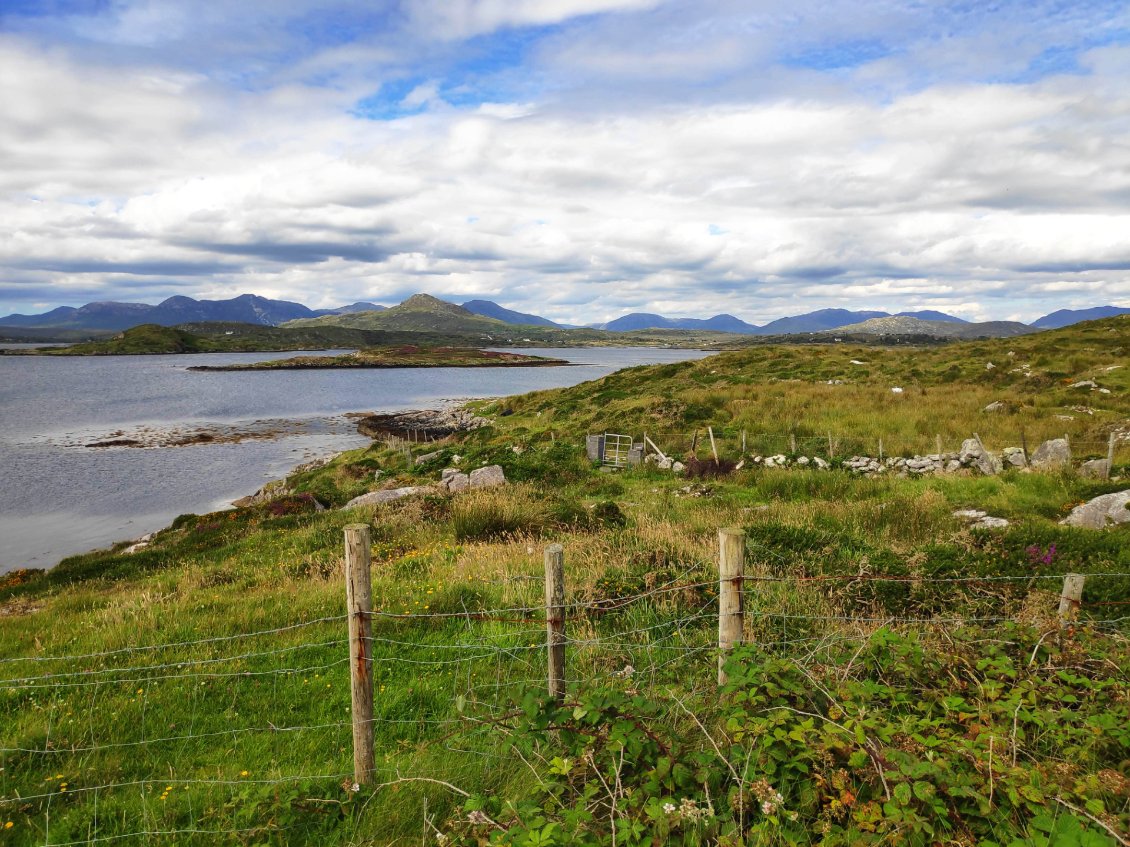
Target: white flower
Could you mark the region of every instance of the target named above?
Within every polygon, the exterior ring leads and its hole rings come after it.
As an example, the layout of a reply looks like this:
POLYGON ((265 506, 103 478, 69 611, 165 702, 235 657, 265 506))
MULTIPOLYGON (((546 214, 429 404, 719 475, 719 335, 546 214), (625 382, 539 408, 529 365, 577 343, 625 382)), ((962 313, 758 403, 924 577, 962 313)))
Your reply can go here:
POLYGON ((675 813, 676 807, 672 802, 668 802, 663 804, 662 809, 667 814, 675 813))

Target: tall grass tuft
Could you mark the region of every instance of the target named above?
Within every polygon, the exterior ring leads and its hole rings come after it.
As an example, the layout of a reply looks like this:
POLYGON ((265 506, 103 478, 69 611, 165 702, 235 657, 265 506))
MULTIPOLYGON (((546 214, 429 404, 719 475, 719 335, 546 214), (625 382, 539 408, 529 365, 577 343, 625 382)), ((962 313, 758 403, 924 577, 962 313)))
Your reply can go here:
POLYGON ((531 496, 531 492, 512 487, 504 489, 492 489, 469 492, 454 499, 451 510, 451 526, 457 541, 474 541, 495 539, 520 534, 539 535, 551 522, 550 511, 543 499, 531 496))

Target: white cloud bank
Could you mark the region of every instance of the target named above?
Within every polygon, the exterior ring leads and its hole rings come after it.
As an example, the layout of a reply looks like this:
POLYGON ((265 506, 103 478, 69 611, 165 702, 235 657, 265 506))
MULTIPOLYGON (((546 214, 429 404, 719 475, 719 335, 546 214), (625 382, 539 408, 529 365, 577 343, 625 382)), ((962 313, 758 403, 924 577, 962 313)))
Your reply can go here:
MULTIPOLYGON (((940 308, 970 318, 1032 318, 1055 307, 1130 301, 1130 72, 1130 47, 1097 47, 1081 55, 1086 71, 1011 82, 940 81, 877 97, 848 85, 812 86, 810 67, 764 96, 746 96, 722 83, 704 99, 656 98, 580 109, 585 91, 545 95, 540 101, 452 108, 433 79, 418 83, 402 99, 426 111, 396 120, 372 121, 349 113, 357 90, 292 78, 244 89, 219 84, 213 75, 151 61, 112 65, 59 45, 9 35, 0 39, 0 161, 0 312, 98 299, 156 300, 175 292, 215 298, 250 291, 326 307, 362 299, 392 302, 419 289, 455 298, 481 296, 564 321, 602 321, 632 309, 701 316, 727 311, 754 322, 831 305, 861 308, 940 308)), ((440 39, 459 39, 505 27, 559 23, 580 14, 635 11, 655 4, 601 0, 513 3, 481 2, 414 5, 414 26, 428 19, 440 39)), ((154 20, 141 15, 129 33, 137 41, 154 20)))

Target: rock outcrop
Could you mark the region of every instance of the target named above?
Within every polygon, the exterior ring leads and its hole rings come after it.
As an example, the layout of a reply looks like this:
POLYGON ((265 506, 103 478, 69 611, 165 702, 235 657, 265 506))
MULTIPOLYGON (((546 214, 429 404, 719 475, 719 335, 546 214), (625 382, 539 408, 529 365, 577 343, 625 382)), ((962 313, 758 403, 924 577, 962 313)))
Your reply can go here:
POLYGON ((1108 526, 1130 523, 1130 489, 1124 491, 1099 496, 1074 508, 1070 514, 1060 523, 1070 526, 1098 529, 1102 529, 1108 526))
POLYGON ((462 408, 446 408, 448 409, 411 411, 394 414, 381 414, 366 416, 358 422, 358 431, 363 435, 376 439, 392 436, 405 439, 438 439, 460 432, 466 432, 489 425, 490 421, 462 408))

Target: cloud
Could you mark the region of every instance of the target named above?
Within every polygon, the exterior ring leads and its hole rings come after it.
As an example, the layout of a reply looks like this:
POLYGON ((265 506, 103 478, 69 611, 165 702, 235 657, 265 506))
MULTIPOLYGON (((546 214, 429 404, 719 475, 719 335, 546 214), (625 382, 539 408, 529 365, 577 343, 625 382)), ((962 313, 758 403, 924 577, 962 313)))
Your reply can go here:
POLYGON ((677 4, 590 2, 407 4, 373 17, 344 4, 339 33, 296 0, 188 18, 157 0, 39 22, 21 19, 0 42, 0 158, 0 217, 9 236, 0 243, 0 314, 44 299, 45 285, 57 285, 58 302, 188 293, 215 298, 249 291, 326 306, 423 290, 489 298, 568 323, 606 320, 626 311, 728 312, 755 322, 831 305, 890 309, 935 307, 968 316, 1007 316, 1129 298, 1130 101, 1123 86, 1130 60, 1123 9, 1084 3, 1071 15, 1049 5, 1047 21, 1007 3, 996 12, 912 9, 894 1, 822 12, 814 2, 677 4), (1034 74, 1033 58, 1053 48, 1070 51, 1074 61, 1034 74), (1001 43, 997 55, 977 61, 988 32, 1001 43))

